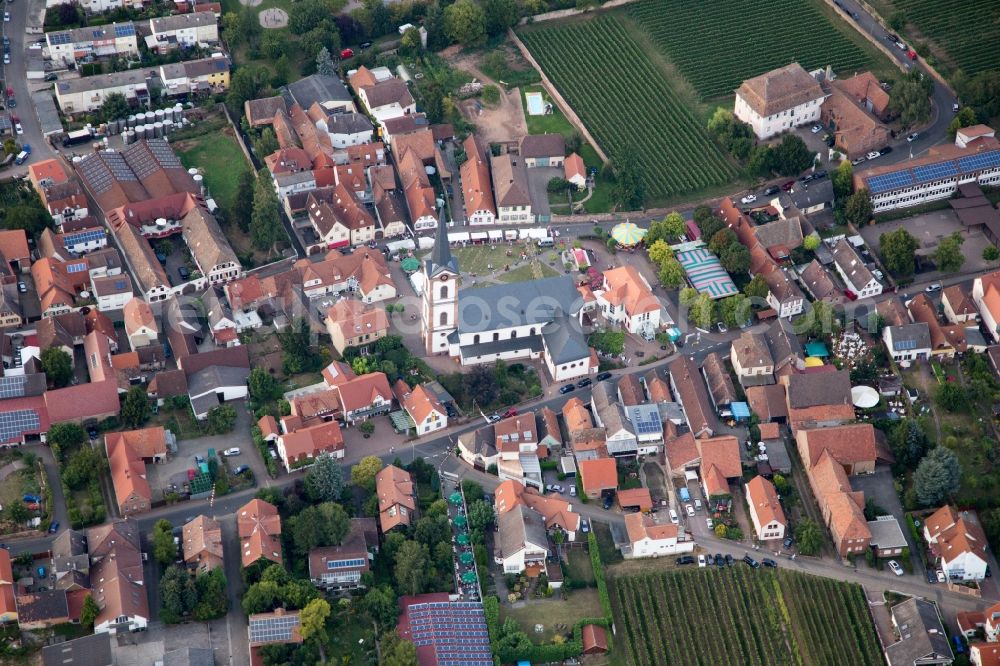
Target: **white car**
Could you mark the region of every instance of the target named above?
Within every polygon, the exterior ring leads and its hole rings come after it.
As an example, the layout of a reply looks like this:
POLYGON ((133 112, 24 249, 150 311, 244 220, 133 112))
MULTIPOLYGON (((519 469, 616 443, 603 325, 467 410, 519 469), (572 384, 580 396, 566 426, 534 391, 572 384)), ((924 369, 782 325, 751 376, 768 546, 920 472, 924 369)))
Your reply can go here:
POLYGON ((570 496, 575 497, 577 496, 577 492, 576 487, 575 485, 570 485, 569 490, 569 492, 570 496))
POLYGON ((11 18, 10 12, 5 12, 4 15, 4 22, 10 22, 11 18))
POLYGON ((222 454, 227 457, 231 457, 240 455, 241 451, 238 447, 227 448, 222 454))
POLYGON ((16 123, 18 124, 15 124, 15 131, 17 135, 21 135, 24 133, 22 125, 20 123, 16 123))
POLYGON ((822 131, 822 126, 817 124, 818 125, 814 125, 811 129, 811 133, 816 134, 822 131))
POLYGON ((936 572, 936 576, 937 580, 941 583, 946 583, 947 579, 943 571, 942 570, 937 570, 936 572))
POLYGON ((708 529, 710 530, 714 529, 714 526, 712 518, 706 518, 706 524, 708 529))
POLYGON ((871 151, 865 156, 869 160, 873 160, 879 158, 882 154, 878 151, 871 151))
POLYGON ((853 165, 858 165, 864 162, 867 159, 864 157, 860 157, 851 161, 852 166, 853 165))
POLYGON ((704 554, 699 554, 698 557, 698 564, 699 568, 703 568, 707 566, 707 563, 706 558, 704 554))
POLYGON ((919 133, 915 132, 907 136, 907 140, 908 142, 912 142, 916 140, 919 136, 919 133))
POLYGON ((686 512, 689 517, 694 517, 695 513, 693 506, 690 504, 686 504, 685 507, 686 512))
POLYGON ((925 292, 929 293, 933 293, 941 290, 943 286, 939 283, 932 283, 925 288, 925 292))
POLYGON ((757 198, 754 194, 749 194, 740 200, 742 204, 749 204, 755 202, 757 198))
POLYGON ((904 571, 900 564, 894 560, 888 560, 888 566, 896 576, 900 576, 904 575, 904 571))
POLYGON ((679 524, 679 518, 677 514, 674 509, 670 509, 669 512, 670 522, 676 525, 679 524))
POLYGON ((9 54, 5 52, 3 59, 4 64, 11 64, 11 59, 9 54))
POLYGON ((878 269, 873 269, 872 272, 876 279, 880 280, 880 281, 884 279, 884 274, 878 269))

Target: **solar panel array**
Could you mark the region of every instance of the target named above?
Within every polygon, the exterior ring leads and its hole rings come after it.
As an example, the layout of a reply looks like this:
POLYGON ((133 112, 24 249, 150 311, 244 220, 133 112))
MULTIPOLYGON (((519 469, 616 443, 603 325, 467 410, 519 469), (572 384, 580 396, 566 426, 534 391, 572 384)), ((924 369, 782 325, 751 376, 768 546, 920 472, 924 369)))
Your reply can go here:
POLYGON ((635 409, 633 412, 633 422, 638 435, 653 434, 658 434, 662 432, 662 425, 659 416, 658 408, 649 410, 643 409, 635 409))
POLYGON ((27 377, 22 375, 18 376, 8 376, 0 377, 0 399, 23 397, 26 393, 25 389, 27 382, 27 377))
POLYGON ((972 174, 985 169, 1000 167, 1000 149, 966 156, 933 164, 911 167, 903 167, 901 170, 865 178, 871 193, 877 194, 922 183, 972 174))
POLYGON ((47 35, 49 44, 55 46, 68 44, 72 43, 72 37, 70 32, 66 31, 67 32, 62 32, 50 33, 47 35))
POLYGON ((294 629, 301 624, 298 613, 260 618, 252 616, 249 619, 249 638, 251 643, 262 643, 285 642, 291 640, 294 629))
POLYGON ((894 347, 896 351, 900 351, 911 350, 915 349, 917 341, 912 339, 907 340, 894 340, 894 347))
POLYGON ((483 605, 479 602, 432 602, 410 606, 407 612, 410 620, 411 639, 416 647, 433 646, 439 666, 493 666, 493 660, 483 605))
POLYGON ((345 568, 359 568, 364 566, 366 560, 360 559, 352 559, 348 560, 333 560, 327 561, 327 570, 333 570, 345 568))
POLYGON ((115 24, 114 31, 116 37, 125 37, 134 36, 136 32, 134 24, 130 23, 124 24, 115 24))
POLYGON ((86 271, 88 267, 87 263, 75 262, 77 263, 70 263, 66 265, 67 273, 78 273, 86 271))
POLYGON ((99 241, 105 238, 106 235, 104 229, 92 229, 79 232, 68 233, 64 235, 64 246, 70 246, 80 244, 86 244, 99 241))
POLYGON ((0 413, 0 442, 7 442, 19 440, 25 432, 38 431, 40 428, 40 419, 38 413, 34 410, 29 409, 27 410, 16 410, 4 413, 0 413))

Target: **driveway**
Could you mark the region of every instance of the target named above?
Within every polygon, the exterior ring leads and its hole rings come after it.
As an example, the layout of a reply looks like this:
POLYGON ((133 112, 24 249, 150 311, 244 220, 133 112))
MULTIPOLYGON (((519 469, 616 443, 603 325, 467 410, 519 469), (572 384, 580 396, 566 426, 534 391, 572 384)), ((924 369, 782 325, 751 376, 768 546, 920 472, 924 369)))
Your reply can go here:
POLYGON ((527 175, 532 212, 542 223, 547 223, 551 215, 548 198, 547 185, 552 178, 563 178, 564 170, 560 167, 535 167, 526 169, 527 175))
POLYGON ((895 490, 891 469, 887 466, 879 465, 873 475, 856 475, 849 477, 852 489, 863 492, 866 500, 871 499, 876 504, 896 518, 909 545, 914 575, 923 580, 924 570, 918 551, 907 526, 905 518, 905 514, 898 495, 895 490))

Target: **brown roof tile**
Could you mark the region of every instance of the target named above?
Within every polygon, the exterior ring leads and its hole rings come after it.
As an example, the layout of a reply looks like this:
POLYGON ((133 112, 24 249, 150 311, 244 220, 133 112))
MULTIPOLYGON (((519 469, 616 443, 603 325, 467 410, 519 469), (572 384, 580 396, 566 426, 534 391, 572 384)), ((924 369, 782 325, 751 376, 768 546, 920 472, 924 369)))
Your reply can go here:
POLYGON ((736 91, 759 116, 767 117, 809 101, 823 98, 824 94, 820 84, 796 62, 744 81, 736 91))

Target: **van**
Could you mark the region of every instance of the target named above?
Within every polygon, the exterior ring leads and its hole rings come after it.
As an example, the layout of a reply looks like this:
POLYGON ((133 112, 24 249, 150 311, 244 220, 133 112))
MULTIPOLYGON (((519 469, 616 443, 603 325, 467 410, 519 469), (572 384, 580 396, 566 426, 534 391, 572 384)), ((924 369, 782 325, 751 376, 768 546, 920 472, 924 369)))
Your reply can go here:
POLYGON ((23 164, 28 157, 29 153, 23 150, 15 157, 15 165, 19 165, 23 164))
POLYGON ((669 509, 669 515, 671 523, 675 524, 675 525, 679 524, 679 519, 678 515, 674 509, 669 509))
POLYGON ((539 239, 537 243, 538 247, 554 247, 554 239, 551 237, 544 237, 546 238, 539 239))
POLYGON ((702 503, 700 499, 695 499, 694 502, 695 510, 699 512, 702 508, 702 503))

